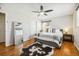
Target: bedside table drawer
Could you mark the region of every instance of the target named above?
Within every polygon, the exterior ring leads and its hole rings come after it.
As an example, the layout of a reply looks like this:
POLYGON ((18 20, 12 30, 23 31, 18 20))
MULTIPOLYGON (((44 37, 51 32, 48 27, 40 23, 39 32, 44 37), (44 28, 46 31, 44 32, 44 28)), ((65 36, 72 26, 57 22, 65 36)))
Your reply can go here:
POLYGON ((70 39, 72 38, 68 36, 64 36, 64 39, 70 39))
POLYGON ((69 34, 64 34, 63 36, 63 40, 68 41, 73 41, 73 35, 69 34))

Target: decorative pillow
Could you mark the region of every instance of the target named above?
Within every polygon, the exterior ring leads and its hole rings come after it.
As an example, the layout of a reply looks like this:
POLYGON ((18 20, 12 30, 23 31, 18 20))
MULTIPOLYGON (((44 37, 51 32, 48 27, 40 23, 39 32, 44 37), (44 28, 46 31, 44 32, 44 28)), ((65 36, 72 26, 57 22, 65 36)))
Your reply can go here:
POLYGON ((60 32, 60 30, 58 29, 56 29, 55 32, 60 32))
POLYGON ((63 34, 63 29, 61 29, 60 30, 63 34))
POLYGON ((56 31, 56 29, 54 27, 52 30, 52 33, 55 33, 56 31))

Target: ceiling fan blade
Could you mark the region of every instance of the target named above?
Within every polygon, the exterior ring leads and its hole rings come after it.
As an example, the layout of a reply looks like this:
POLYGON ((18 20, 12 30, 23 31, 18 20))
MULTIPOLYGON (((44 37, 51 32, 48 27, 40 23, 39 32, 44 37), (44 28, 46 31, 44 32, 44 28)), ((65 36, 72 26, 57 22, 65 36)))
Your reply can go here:
POLYGON ((50 12, 54 10, 45 10, 47 11, 43 11, 46 12, 50 12))
POLYGON ((42 12, 43 10, 43 6, 41 4, 40 9, 42 12))
POLYGON ((47 16, 47 14, 43 14, 46 16, 47 16))
POLYGON ((31 11, 35 13, 41 13, 38 11, 31 11))
POLYGON ((39 16, 40 16, 40 14, 36 15, 39 16))

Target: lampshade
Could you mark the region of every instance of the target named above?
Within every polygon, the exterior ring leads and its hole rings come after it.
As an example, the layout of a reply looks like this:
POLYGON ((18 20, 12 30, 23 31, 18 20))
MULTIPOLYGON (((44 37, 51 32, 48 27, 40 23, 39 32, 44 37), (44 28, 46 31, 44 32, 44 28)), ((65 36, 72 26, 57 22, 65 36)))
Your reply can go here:
POLYGON ((65 28, 64 31, 65 34, 68 34, 69 28, 65 28))

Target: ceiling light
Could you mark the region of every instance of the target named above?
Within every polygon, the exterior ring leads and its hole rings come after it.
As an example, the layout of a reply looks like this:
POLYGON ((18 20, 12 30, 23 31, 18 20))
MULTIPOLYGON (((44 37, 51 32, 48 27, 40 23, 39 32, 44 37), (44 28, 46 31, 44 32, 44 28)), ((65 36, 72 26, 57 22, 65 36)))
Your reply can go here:
POLYGON ((40 15, 44 15, 44 12, 41 12, 40 15))

